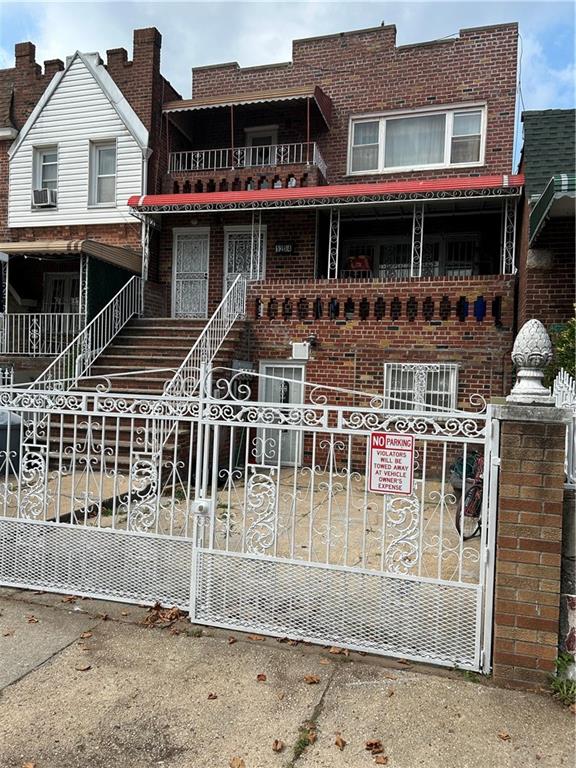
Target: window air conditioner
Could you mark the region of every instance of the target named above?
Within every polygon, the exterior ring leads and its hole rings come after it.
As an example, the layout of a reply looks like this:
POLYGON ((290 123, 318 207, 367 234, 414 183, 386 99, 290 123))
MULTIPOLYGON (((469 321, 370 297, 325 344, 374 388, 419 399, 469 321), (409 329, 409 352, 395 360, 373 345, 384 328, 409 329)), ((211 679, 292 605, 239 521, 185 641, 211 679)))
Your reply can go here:
POLYGON ((33 190, 33 207, 39 208, 48 207, 55 207, 57 202, 57 194, 56 190, 45 188, 33 190))

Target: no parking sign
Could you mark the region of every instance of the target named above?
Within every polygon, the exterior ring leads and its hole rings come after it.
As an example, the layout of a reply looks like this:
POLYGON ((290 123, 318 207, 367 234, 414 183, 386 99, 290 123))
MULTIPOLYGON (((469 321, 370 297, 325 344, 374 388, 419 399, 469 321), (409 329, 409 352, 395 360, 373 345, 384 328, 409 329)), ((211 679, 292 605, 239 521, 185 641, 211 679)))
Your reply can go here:
POLYGON ((414 460, 414 436, 394 433, 372 432, 370 437, 369 478, 368 489, 372 492, 388 494, 410 495, 413 490, 414 460))

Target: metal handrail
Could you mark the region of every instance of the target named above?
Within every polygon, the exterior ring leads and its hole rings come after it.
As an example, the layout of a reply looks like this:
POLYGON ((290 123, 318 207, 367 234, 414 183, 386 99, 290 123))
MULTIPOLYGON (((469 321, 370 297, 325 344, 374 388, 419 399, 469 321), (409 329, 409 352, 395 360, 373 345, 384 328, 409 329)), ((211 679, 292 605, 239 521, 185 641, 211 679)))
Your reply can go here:
POLYGON ((271 167, 294 164, 309 164, 317 165, 325 175, 326 165, 315 142, 303 142, 299 143, 280 143, 262 146, 252 146, 170 152, 169 173, 175 173, 193 171, 233 169, 256 167, 271 167))
POLYGON ((141 278, 133 275, 129 280, 93 319, 68 345, 30 386, 31 389, 38 389, 51 384, 59 390, 68 390, 75 386, 80 378, 123 327, 136 314, 141 314, 143 309, 141 283, 141 278))
POLYGON ((194 392, 198 384, 201 366, 211 364, 232 327, 237 320, 245 315, 246 301, 246 279, 243 274, 239 274, 234 281, 173 377, 164 390, 165 395, 188 395, 194 392))
POLYGON ((567 429, 566 435, 565 471, 567 484, 572 487, 576 487, 576 380, 562 368, 558 373, 554 381, 552 390, 556 407, 568 409, 572 411, 572 419, 567 429))

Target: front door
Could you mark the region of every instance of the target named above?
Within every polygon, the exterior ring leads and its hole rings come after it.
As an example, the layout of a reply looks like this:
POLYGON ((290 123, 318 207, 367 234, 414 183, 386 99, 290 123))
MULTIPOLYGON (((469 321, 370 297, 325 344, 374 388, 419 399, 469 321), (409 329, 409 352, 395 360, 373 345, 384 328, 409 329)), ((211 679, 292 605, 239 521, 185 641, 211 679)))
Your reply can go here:
MULTIPOLYGON (((302 404, 304 399, 304 366, 290 363, 262 364, 263 382, 263 390, 260 399, 266 403, 287 404, 302 404)), ((260 463, 268 465, 297 466, 301 463, 302 445, 302 436, 300 430, 276 429, 261 429, 260 463)))
POLYGON ((264 275, 266 248, 266 227, 239 226, 225 230, 225 270, 224 293, 228 290, 238 275, 242 274, 247 281, 263 279, 264 275))
POLYGON ((208 310, 209 237, 209 228, 197 229, 174 232, 174 263, 173 286, 173 316, 185 318, 206 318, 208 310))

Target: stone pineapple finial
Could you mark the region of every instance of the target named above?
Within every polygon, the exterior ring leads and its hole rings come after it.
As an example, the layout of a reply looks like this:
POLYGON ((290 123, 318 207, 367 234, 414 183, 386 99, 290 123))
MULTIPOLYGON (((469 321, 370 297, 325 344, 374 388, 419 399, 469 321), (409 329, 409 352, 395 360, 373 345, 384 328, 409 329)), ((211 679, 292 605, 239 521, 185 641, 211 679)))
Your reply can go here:
POLYGON ((552 346, 550 338, 543 324, 538 319, 531 319, 525 323, 516 337, 511 357, 517 369, 517 379, 511 393, 507 398, 507 402, 521 404, 544 405, 553 405, 554 401, 549 389, 543 386, 544 370, 552 358, 552 346))

